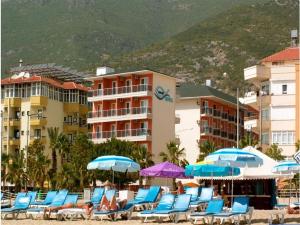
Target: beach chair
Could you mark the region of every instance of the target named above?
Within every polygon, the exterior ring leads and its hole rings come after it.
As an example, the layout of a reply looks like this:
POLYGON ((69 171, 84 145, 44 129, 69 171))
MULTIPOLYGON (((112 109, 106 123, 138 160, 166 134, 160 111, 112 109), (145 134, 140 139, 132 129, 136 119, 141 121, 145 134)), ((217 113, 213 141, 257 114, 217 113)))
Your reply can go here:
POLYGON ((153 208, 153 206, 157 200, 158 197, 160 192, 161 188, 160 186, 151 186, 144 200, 140 201, 140 202, 135 204, 135 208, 139 208, 146 209, 153 208))
POLYGON ((56 195, 51 203, 52 204, 50 204, 46 206, 40 206, 37 208, 31 208, 27 210, 27 215, 28 215, 33 219, 44 215, 44 212, 45 208, 50 207, 58 207, 63 205, 68 194, 68 190, 60 190, 56 195))
POLYGON ((57 191, 48 191, 46 196, 44 200, 42 201, 36 201, 31 204, 32 207, 39 207, 43 206, 46 207, 51 204, 57 194, 57 191))
MULTIPOLYGON (((67 204, 71 204, 70 203, 74 205, 77 203, 78 199, 78 194, 68 194, 66 197, 64 202, 62 206, 67 204)), ((58 214, 57 214, 59 210, 55 211, 53 211, 45 213, 44 214, 44 218, 47 219, 51 218, 51 215, 58 217, 58 214)))
POLYGON ((200 189, 202 190, 201 191, 200 195, 197 200, 193 201, 192 201, 190 206, 192 210, 193 211, 199 207, 201 207, 203 210, 207 204, 211 199, 212 201, 213 195, 213 187, 207 187, 209 188, 204 187, 200 189))
POLYGON ((6 208, 10 207, 10 200, 9 199, 5 199, 5 197, 4 193, 1 192, 1 210, 2 208, 6 208))
POLYGON ((14 203, 14 206, 10 208, 7 208, 1 209, 1 217, 2 219, 6 219, 8 215, 10 215, 11 214, 13 219, 17 219, 19 214, 21 213, 25 213, 26 215, 27 209, 28 209, 30 204, 31 198, 30 196, 19 196, 14 203))
POLYGON ((241 218, 243 217, 245 221, 249 224, 251 224, 251 220, 253 211, 253 207, 249 207, 249 197, 235 197, 234 200, 232 208, 227 212, 223 212, 214 214, 213 221, 218 220, 220 220, 221 224, 227 219, 227 220, 231 219, 234 220, 235 224, 239 225, 240 223, 241 218))
POLYGON ((32 204, 36 201, 37 191, 29 191, 26 196, 30 196, 31 197, 30 206, 32 204))
POLYGON ((92 204, 96 207, 99 205, 102 198, 104 194, 104 190, 105 192, 104 188, 95 188, 92 196, 90 200, 91 201, 84 202, 86 203, 90 203, 88 202, 94 203, 92 204))
POLYGON ((184 214, 187 220, 187 213, 189 212, 190 208, 191 195, 187 194, 180 194, 182 195, 178 195, 176 199, 172 209, 168 210, 156 210, 153 214, 153 216, 158 218, 159 222, 162 218, 167 217, 173 220, 173 222, 177 223, 179 220, 179 216, 184 214))
POLYGON ((189 219, 193 222, 191 223, 196 223, 197 221, 202 219, 204 224, 205 222, 209 223, 212 223, 214 214, 216 214, 222 212, 224 204, 224 200, 220 199, 215 199, 217 200, 213 200, 209 201, 207 207, 204 212, 194 212, 190 214, 189 219), (210 222, 209 219, 209 218, 211 218, 210 222))
POLYGON ((190 194, 191 196, 191 204, 193 204, 193 203, 198 201, 199 199, 198 200, 199 194, 199 187, 188 187, 190 188, 186 188, 185 192, 186 194, 190 194))
POLYGON ((175 201, 175 195, 171 194, 163 194, 157 206, 153 209, 149 210, 145 210, 138 213, 137 216, 141 218, 142 220, 142 222, 146 222, 148 218, 153 217, 153 216, 156 211, 167 210, 173 209, 172 208, 175 201))
POLYGON ((129 201, 128 203, 135 204, 139 204, 145 201, 146 198, 148 193, 149 193, 149 189, 147 189, 139 188, 139 189, 134 199, 129 201))

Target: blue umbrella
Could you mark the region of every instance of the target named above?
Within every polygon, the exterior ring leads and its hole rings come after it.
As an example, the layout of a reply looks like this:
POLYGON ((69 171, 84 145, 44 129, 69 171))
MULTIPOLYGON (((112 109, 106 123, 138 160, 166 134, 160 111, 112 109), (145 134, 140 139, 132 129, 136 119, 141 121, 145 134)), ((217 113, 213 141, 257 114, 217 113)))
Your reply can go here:
POLYGON ((114 181, 114 171, 121 172, 136 172, 140 170, 140 165, 131 159, 127 157, 121 156, 109 155, 107 156, 103 156, 99 157, 92 161, 87 165, 87 169, 90 170, 96 169, 103 170, 112 170, 113 172, 113 183, 114 181))
MULTIPOLYGON (((205 159, 205 161, 209 161, 212 162, 217 165, 222 165, 222 166, 226 165, 232 167, 232 171, 234 166, 235 167, 256 167, 262 164, 263 160, 258 156, 257 155, 241 149, 235 148, 223 148, 208 155, 205 159)), ((232 194, 231 201, 231 205, 233 202, 233 176, 232 178, 232 188, 231 192, 232 194)))
MULTIPOLYGON (((272 172, 278 174, 288 174, 292 175, 298 173, 300 173, 300 164, 293 160, 283 160, 285 161, 280 161, 277 165, 272 168, 272 172)), ((290 205, 291 191, 291 181, 290 183, 290 190, 289 203, 290 205)), ((299 186, 300 184, 300 175, 299 177, 299 186)), ((300 196, 298 197, 300 198, 300 196)), ((300 199, 299 200, 300 203, 300 199)), ((300 190, 300 187, 299 188, 300 190)))
POLYGON ((200 164, 195 164, 193 165, 187 165, 185 168, 185 175, 188 176, 198 176, 202 177, 219 176, 236 176, 240 174, 240 169, 234 167, 234 168, 227 166, 219 166, 211 164, 206 164, 198 165, 200 164))

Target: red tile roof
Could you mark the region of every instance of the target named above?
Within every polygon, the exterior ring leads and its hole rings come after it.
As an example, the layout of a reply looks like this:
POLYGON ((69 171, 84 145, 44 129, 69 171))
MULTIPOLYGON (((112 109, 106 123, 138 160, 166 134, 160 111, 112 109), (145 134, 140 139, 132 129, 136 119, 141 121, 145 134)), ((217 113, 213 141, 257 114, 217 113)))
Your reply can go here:
POLYGON ((273 62, 282 61, 299 60, 300 58, 300 54, 299 47, 290 47, 267 57, 261 60, 263 62, 273 62))
POLYGON ((2 85, 11 84, 29 83, 36 82, 44 82, 56 87, 66 89, 76 89, 84 91, 88 91, 90 89, 81 84, 78 84, 74 82, 66 82, 62 83, 53 79, 41 76, 33 75, 34 76, 26 77, 22 77, 14 79, 10 77, 2 79, 1 82, 2 85))

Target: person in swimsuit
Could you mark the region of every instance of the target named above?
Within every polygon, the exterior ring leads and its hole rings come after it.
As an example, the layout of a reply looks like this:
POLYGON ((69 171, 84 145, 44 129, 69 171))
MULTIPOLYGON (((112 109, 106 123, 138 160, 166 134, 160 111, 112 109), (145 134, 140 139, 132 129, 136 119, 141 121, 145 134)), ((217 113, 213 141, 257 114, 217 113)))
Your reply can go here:
MULTIPOLYGON (((115 211, 121 209, 122 209, 126 206, 127 202, 127 200, 125 199, 121 201, 117 202, 116 198, 117 197, 113 196, 110 202, 105 195, 104 195, 101 200, 100 204, 97 208, 97 210, 102 211, 115 211)), ((128 216, 121 214, 122 219, 126 219, 127 217, 128 216)), ((114 215, 113 214, 108 217, 111 217, 113 219, 114 219, 114 215)))
POLYGON ((181 181, 178 181, 177 184, 177 194, 179 195, 180 194, 184 194, 185 193, 184 188, 184 187, 181 181))
POLYGON ((92 210, 93 210, 93 203, 89 202, 90 203, 69 203, 62 206, 56 207, 52 207, 46 208, 44 209, 44 213, 48 213, 50 214, 51 212, 60 210, 64 209, 77 208, 81 208, 86 210, 86 214, 89 215, 90 215, 92 210))

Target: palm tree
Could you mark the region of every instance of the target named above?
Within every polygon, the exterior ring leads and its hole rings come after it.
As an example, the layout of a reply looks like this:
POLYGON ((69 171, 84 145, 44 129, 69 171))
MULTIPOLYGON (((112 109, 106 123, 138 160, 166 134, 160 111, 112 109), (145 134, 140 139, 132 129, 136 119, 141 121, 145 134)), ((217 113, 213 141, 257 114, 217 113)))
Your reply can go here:
POLYGON ((162 161, 168 161, 177 165, 183 167, 189 163, 184 159, 185 155, 185 149, 183 148, 180 149, 180 146, 174 141, 170 141, 167 145, 167 152, 160 152, 159 156, 162 158, 162 161))
POLYGON ((4 188, 5 186, 6 176, 8 167, 9 159, 10 159, 9 155, 8 155, 4 153, 2 153, 1 156, 1 180, 3 183, 4 188))
POLYGON ((68 159, 70 151, 70 142, 68 138, 65 134, 61 133, 60 133, 57 138, 57 141, 56 145, 61 158, 61 165, 63 164, 65 159, 68 159))
POLYGON ((25 162, 24 151, 21 151, 20 154, 13 155, 9 155, 8 165, 7 163, 8 170, 5 179, 6 177, 6 180, 15 185, 15 190, 16 192, 20 191, 22 187, 24 187, 28 180, 27 174, 25 170, 25 162))
POLYGON ((44 181, 48 179, 48 173, 50 162, 50 161, 47 156, 44 155, 44 146, 39 140, 35 140, 32 145, 31 144, 28 148, 28 165, 30 165, 30 167, 28 167, 28 171, 29 179, 33 182, 33 186, 37 186, 36 185, 37 182, 41 188, 43 187, 44 183, 44 181))
POLYGON ((57 169, 57 151, 56 153, 58 146, 59 128, 57 127, 51 127, 47 129, 49 138, 50 140, 50 147, 52 151, 51 155, 52 157, 52 169, 54 174, 56 173, 57 169))
POLYGON ((251 132, 247 132, 244 137, 240 140, 239 147, 243 148, 249 146, 254 146, 258 144, 258 140, 254 139, 253 134, 252 136, 251 132))
MULTIPOLYGON (((133 157, 139 164, 142 170, 143 169, 149 167, 153 165, 154 165, 154 161, 152 160, 153 154, 146 149, 145 147, 141 146, 136 146, 136 148, 134 152, 133 157)), ((141 187, 142 183, 142 178, 143 177, 139 176, 139 184, 141 187)))
POLYGON ((206 142, 203 142, 199 144, 199 148, 200 152, 199 151, 198 161, 203 161, 205 157, 211 153, 214 153, 212 152, 216 151, 216 147, 214 143, 209 141, 204 141, 206 142))

